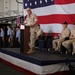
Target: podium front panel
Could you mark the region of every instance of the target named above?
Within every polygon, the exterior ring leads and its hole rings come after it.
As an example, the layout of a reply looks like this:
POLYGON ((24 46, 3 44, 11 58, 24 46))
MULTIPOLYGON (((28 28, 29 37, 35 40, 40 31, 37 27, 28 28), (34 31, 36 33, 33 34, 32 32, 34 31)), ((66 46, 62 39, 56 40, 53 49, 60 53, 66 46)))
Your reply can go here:
POLYGON ((26 54, 29 49, 30 49, 29 45, 30 33, 30 27, 25 26, 25 29, 21 29, 21 36, 20 34, 21 38, 21 43, 20 52, 24 54, 26 54))
POLYGON ((26 26, 24 32, 24 53, 28 53, 26 52, 30 49, 29 45, 30 35, 30 27, 26 26))

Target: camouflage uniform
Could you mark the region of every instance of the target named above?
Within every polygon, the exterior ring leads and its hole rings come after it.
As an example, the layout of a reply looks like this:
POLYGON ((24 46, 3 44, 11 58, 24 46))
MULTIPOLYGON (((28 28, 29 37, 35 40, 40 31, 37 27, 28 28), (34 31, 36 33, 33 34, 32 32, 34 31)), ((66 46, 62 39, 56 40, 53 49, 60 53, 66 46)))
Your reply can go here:
MULTIPOLYGON (((25 21, 28 27, 29 25, 30 29, 30 44, 29 45, 31 49, 31 51, 34 49, 35 45, 35 41, 38 37, 38 36, 42 34, 43 32, 38 26, 38 24, 34 25, 32 25, 33 23, 38 21, 37 16, 36 15, 32 13, 29 17, 28 14, 25 21)), ((34 52, 30 52, 28 53, 32 53, 34 52)))

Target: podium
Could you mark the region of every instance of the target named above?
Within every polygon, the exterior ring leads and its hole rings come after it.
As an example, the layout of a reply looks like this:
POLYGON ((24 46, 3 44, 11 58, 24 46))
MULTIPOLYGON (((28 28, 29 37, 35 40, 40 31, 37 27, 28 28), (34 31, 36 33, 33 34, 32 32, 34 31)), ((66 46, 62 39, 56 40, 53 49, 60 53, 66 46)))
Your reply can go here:
POLYGON ((26 52, 30 49, 29 45, 30 35, 30 27, 26 26, 25 25, 24 36, 24 53, 28 53, 26 52))
POLYGON ((20 52, 24 54, 26 54, 29 49, 30 49, 29 45, 30 33, 30 27, 26 26, 22 29, 21 30, 21 43, 20 52))

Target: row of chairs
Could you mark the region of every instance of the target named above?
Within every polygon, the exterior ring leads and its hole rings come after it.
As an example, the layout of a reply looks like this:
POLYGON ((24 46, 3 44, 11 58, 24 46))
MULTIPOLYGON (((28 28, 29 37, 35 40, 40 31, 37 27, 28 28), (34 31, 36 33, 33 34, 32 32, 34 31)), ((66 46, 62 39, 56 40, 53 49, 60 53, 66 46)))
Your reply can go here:
MULTIPOLYGON (((44 35, 42 36, 38 36, 40 37, 36 40, 35 44, 36 45, 34 46, 40 50, 45 50, 49 51, 52 50, 52 41, 55 39, 51 37, 53 36, 48 35, 50 36, 46 36, 44 35)), ((61 50, 62 54, 65 54, 67 50, 65 47, 61 46, 61 50)), ((66 38, 66 40, 67 40, 67 39, 66 38)), ((72 49, 72 46, 71 47, 72 49)))
POLYGON ((38 38, 35 43, 35 47, 41 50, 47 50, 52 48, 52 40, 53 40, 51 36, 47 36, 43 35, 44 36, 39 36, 39 40, 38 38))

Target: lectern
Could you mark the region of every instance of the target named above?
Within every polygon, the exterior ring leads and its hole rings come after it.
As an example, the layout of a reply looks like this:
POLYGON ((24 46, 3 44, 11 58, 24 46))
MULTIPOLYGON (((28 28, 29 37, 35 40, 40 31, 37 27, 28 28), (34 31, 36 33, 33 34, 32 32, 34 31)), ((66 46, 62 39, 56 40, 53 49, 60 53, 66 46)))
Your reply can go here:
POLYGON ((26 26, 22 28, 21 26, 21 44, 20 51, 21 53, 26 54, 29 49, 30 49, 29 45, 30 33, 30 27, 26 26))

